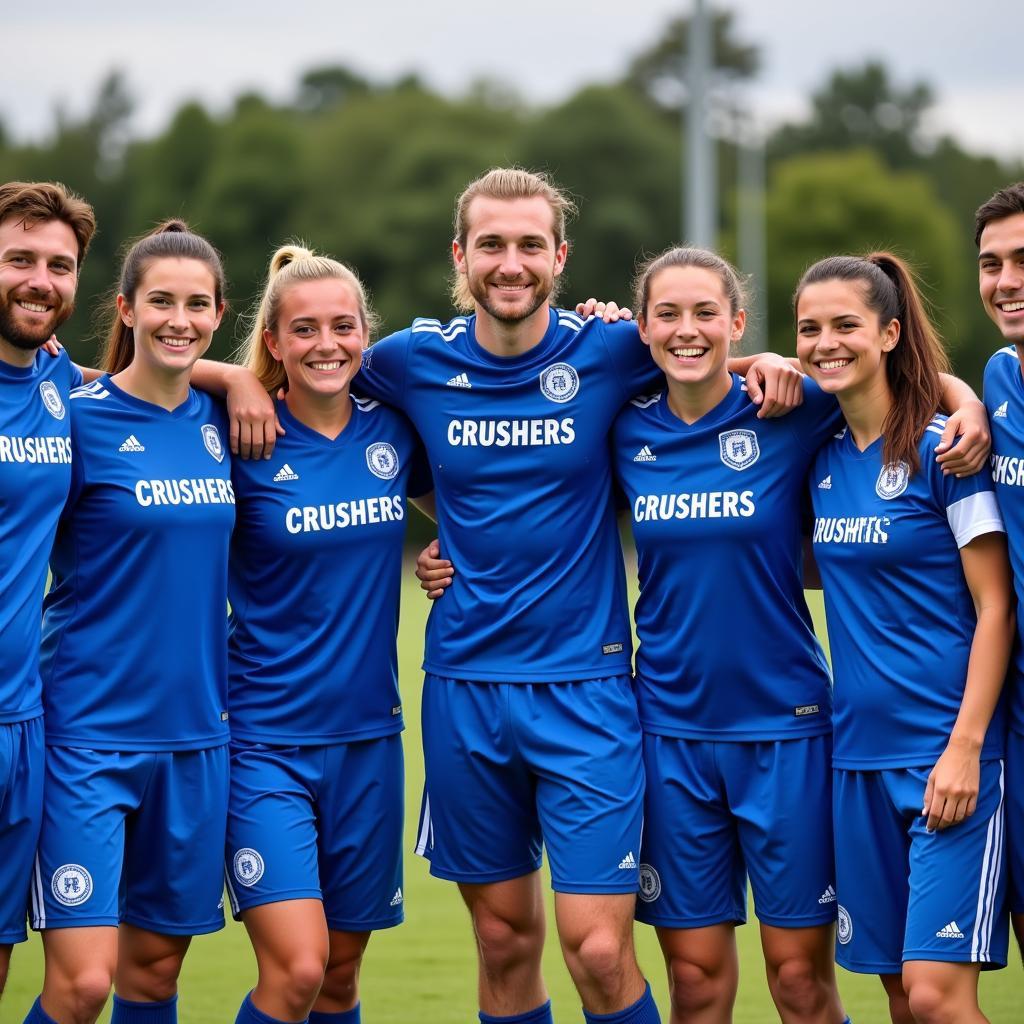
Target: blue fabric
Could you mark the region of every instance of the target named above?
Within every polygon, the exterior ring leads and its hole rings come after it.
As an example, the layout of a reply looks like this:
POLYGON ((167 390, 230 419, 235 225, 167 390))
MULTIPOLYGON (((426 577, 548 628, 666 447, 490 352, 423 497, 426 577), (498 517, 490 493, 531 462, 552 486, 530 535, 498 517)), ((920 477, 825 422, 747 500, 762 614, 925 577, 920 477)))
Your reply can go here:
POLYGON ((360 1004, 357 1003, 351 1010, 334 1013, 315 1011, 311 1011, 309 1018, 309 1024, 360 1024, 361 1020, 360 1004))
MULTIPOLYGON (((235 1024, 290 1024, 261 1011, 252 1003, 251 992, 244 999, 236 1016, 235 1024)), ((296 1023, 299 1024, 307 1024, 308 1019, 296 1023)))
POLYGON ((591 1013, 584 1008, 583 1013, 585 1021, 589 1024, 660 1024, 660 1016, 652 994, 650 984, 647 983, 644 993, 639 1000, 630 1006, 620 1011, 606 1014, 591 1013))
POLYGON ((140 1002, 124 1000, 115 993, 113 997, 113 1006, 110 1024, 177 1024, 178 1017, 177 1012, 178 995, 164 1001, 154 1002, 140 1002))
POLYGON ((491 1015, 479 1010, 479 1019, 482 1024, 553 1024, 553 1020, 550 999, 542 1005, 524 1013, 504 1016, 491 1015))
POLYGON ((57 1022, 45 1012, 41 1005, 40 998, 37 997, 24 1020, 23 1024, 57 1024, 57 1022))

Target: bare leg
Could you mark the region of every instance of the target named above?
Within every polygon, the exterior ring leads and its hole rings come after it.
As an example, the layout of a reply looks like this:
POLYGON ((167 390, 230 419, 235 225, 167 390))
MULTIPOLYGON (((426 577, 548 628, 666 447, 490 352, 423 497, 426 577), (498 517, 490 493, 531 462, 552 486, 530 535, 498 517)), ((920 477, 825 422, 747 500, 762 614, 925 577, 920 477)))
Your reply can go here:
POLYGON ((45 970, 41 1001, 42 1008, 49 1016, 63 1024, 94 1024, 106 1004, 114 979, 118 953, 118 933, 115 927, 84 927, 78 928, 46 929, 42 934, 45 959, 45 970))
POLYGON ((731 1023, 738 982, 738 957, 735 940, 735 926, 729 922, 705 927, 681 929, 658 928, 657 932, 667 966, 671 1001, 670 1024, 727 1024, 731 1023))
POLYGON ((841 1024, 845 1017, 837 987, 834 965, 834 926, 830 924, 814 927, 788 929, 761 924, 760 928, 769 988, 783 1024, 841 1024))

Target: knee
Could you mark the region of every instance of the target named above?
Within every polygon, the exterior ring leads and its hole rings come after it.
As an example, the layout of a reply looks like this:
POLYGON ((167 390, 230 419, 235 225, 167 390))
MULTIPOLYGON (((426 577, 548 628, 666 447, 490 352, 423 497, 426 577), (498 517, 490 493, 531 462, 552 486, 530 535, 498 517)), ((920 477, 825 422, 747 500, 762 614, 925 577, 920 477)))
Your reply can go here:
POLYGON ((95 1020, 101 1013, 109 997, 113 982, 113 972, 101 966, 83 968, 65 979, 67 1001, 73 1009, 73 1020, 95 1020))
MULTIPOLYGON (((182 964, 182 956, 175 953, 124 966, 124 975, 118 974, 118 987, 120 992, 122 981, 126 981, 134 992, 140 993, 148 1000, 159 1002, 173 998, 177 991, 177 983, 182 964)), ((119 963, 119 972, 123 969, 119 963)))
POLYGON ((671 1002, 676 1014, 684 1018, 700 1011, 732 1001, 732 984, 729 972, 724 969, 714 970, 704 965, 679 957, 672 957, 668 964, 668 970, 671 1002))
POLYGON ((543 929, 530 917, 514 919, 495 912, 486 907, 476 907, 473 914, 473 926, 482 964, 488 973, 499 973, 539 957, 543 946, 543 929))
POLYGON ((320 991, 334 1001, 346 1005, 353 1004, 357 1001, 359 973, 362 961, 362 951, 348 951, 341 955, 332 955, 322 976, 320 991))
POLYGON ((958 1019, 959 1007, 953 1004, 949 994, 941 986, 926 979, 918 979, 907 986, 907 999, 910 1013, 916 1024, 952 1024, 958 1019))
POLYGON ((771 988, 774 999, 779 1009, 784 1009, 796 1015, 813 1015, 819 1013, 827 1000, 827 986, 819 976, 813 961, 803 957, 792 957, 778 964, 774 969, 771 988))
POLYGON ((626 966, 632 956, 632 948, 628 936, 623 936, 610 929, 594 928, 572 944, 565 943, 564 948, 567 965, 577 983, 584 980, 604 991, 616 993, 626 972, 626 966))
POLYGON ((279 982, 283 990, 282 995, 286 992, 288 1001, 296 1004, 311 1005, 321 990, 325 977, 325 963, 322 957, 310 952, 296 952, 281 965, 279 982))

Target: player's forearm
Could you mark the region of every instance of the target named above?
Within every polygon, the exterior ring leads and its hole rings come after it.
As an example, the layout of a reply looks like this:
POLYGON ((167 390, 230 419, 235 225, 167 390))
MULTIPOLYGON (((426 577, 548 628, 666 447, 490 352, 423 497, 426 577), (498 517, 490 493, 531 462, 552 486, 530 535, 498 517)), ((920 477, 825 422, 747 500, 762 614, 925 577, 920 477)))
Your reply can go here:
POLYGON ((977 395, 967 383, 955 376, 943 373, 939 375, 941 391, 940 402, 943 410, 948 413, 956 412, 973 403, 982 405, 981 401, 977 395))
POLYGON ((975 631, 970 653, 966 684, 959 712, 950 737, 950 744, 963 746, 968 749, 980 751, 1002 690, 1007 669, 1015 631, 1015 616, 1009 601, 996 601, 979 609, 975 631))
POLYGON ((244 368, 233 364, 223 363, 212 360, 199 359, 192 369, 191 382, 194 387, 212 396, 223 399, 227 396, 233 378, 237 378, 240 374, 250 372, 244 368))
MULTIPOLYGON (((757 360, 762 358, 770 353, 756 353, 750 355, 730 357, 727 362, 727 367, 730 372, 743 376, 747 375, 751 367, 757 360)), ((795 369, 800 370, 800 364, 798 359, 791 357, 779 357, 787 360, 795 369)))

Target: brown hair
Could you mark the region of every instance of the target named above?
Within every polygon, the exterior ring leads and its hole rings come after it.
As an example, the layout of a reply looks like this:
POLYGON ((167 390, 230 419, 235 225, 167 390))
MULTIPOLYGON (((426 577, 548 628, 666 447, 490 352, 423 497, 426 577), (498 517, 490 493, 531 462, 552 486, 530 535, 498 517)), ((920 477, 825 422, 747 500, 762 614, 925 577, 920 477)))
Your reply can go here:
POLYGON ((731 316, 744 306, 746 299, 745 281, 730 263, 715 253, 702 248, 676 246, 666 250, 659 255, 650 258, 639 267, 633 285, 635 309, 638 316, 646 319, 651 284, 655 276, 663 270, 676 267, 683 268, 694 267, 710 271, 718 276, 729 304, 731 316))
MULTIPOLYGON (((161 224, 132 244, 124 258, 117 291, 131 303, 142 278, 152 261, 167 258, 190 259, 205 263, 214 278, 215 303, 219 308, 224 301, 226 286, 221 258, 215 248, 203 237, 192 232, 184 221, 173 219, 161 224)), ((107 373, 114 374, 126 368, 134 357, 134 331, 124 323, 115 305, 101 356, 101 364, 107 373)))
POLYGON ((353 270, 332 258, 319 254, 297 243, 281 246, 272 255, 263 292, 251 317, 251 325, 246 338, 236 354, 236 360, 253 372, 269 393, 273 394, 286 383, 286 373, 283 364, 274 359, 266 345, 263 335, 265 330, 276 331, 282 298, 287 288, 298 283, 328 279, 338 280, 351 287, 356 296, 360 315, 367 341, 379 325, 379 319, 369 304, 364 286, 353 270))
MULTIPOLYGON (((482 197, 506 201, 539 197, 546 200, 552 212, 553 230, 556 246, 566 240, 566 222, 577 212, 575 204, 568 194, 556 186, 546 174, 515 167, 505 168, 493 168, 469 184, 456 199, 454 222, 454 240, 465 250, 469 227, 469 206, 475 198, 482 197)), ((474 308, 474 302, 464 275, 455 272, 451 291, 453 303, 459 311, 471 312, 474 308)))
POLYGON ((876 252, 863 257, 843 255, 829 257, 814 264, 803 274, 794 294, 794 310, 805 287, 812 284, 835 280, 862 283, 864 302, 877 316, 882 327, 895 320, 901 325, 898 343, 886 356, 886 377, 892 396, 892 405, 883 423, 883 464, 889 466, 906 461, 913 475, 920 467, 918 444, 925 428, 939 408, 941 391, 939 373, 949 373, 949 362, 938 335, 930 320, 914 274, 904 261, 889 252, 876 252))
POLYGON ((0 222, 10 219, 15 219, 26 228, 50 221, 59 221, 68 225, 74 233, 78 246, 78 265, 83 261, 96 228, 95 214, 91 205, 59 182, 43 182, 39 183, 14 181, 0 185, 0 222))
POLYGON ((1014 215, 1024 213, 1024 182, 1018 182, 999 190, 977 209, 975 216, 975 246, 980 248, 980 238, 986 226, 991 222, 1001 220, 1014 215))

